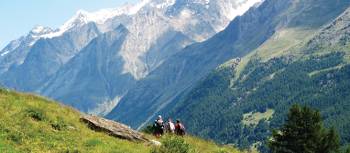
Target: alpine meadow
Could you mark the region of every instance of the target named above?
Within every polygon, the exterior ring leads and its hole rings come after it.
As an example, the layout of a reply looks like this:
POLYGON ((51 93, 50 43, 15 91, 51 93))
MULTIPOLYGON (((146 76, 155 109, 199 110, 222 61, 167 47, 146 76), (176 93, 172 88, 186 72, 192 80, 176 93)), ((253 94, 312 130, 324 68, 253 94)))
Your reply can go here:
MULTIPOLYGON (((82 9, 74 10, 76 14, 56 28, 38 24, 26 34, 8 42, 0 52, 0 152, 9 153, 35 152, 42 153, 80 152, 103 153, 285 153, 350 153, 350 0, 142 0, 138 2, 112 5, 108 8, 98 8, 98 11, 84 11, 86 5, 93 1, 68 2, 82 9)), ((15 7, 20 4, 7 2, 3 7, 15 7)), ((15 32, 20 29, 15 27, 5 30, 15 32)), ((10 16, 2 21, 13 22, 10 16)), ((4 8, 0 13, 7 13, 4 8)), ((32 1, 33 6, 39 3, 32 1)), ((23 25, 31 24, 23 21, 23 25)))

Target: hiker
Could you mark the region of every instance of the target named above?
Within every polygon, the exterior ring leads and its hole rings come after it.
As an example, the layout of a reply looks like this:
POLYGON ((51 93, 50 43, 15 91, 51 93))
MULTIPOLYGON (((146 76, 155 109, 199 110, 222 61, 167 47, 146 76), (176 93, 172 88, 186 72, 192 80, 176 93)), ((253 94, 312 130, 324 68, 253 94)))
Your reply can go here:
POLYGON ((163 120, 161 115, 159 115, 157 119, 155 121, 154 126, 153 124, 154 130, 154 135, 157 137, 159 137, 163 135, 164 131, 164 125, 163 120))
POLYGON ((174 123, 173 123, 171 118, 169 118, 167 124, 166 123, 166 128, 165 128, 168 133, 173 133, 171 134, 175 133, 175 127, 174 123))
POLYGON ((186 134, 184 125, 183 125, 179 119, 177 119, 176 122, 175 129, 175 133, 180 136, 184 136, 186 134))

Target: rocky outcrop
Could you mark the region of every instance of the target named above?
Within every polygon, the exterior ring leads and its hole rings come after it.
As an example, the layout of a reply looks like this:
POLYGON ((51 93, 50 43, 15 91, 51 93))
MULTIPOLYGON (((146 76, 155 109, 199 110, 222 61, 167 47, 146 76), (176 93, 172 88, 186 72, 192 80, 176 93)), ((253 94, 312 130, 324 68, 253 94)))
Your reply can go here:
POLYGON ((139 142, 148 142, 153 143, 142 134, 138 132, 123 124, 115 122, 116 121, 109 120, 95 116, 87 115, 86 116, 82 116, 80 120, 85 123, 93 130, 101 132, 104 132, 114 137, 115 137, 128 140, 130 141, 139 142))

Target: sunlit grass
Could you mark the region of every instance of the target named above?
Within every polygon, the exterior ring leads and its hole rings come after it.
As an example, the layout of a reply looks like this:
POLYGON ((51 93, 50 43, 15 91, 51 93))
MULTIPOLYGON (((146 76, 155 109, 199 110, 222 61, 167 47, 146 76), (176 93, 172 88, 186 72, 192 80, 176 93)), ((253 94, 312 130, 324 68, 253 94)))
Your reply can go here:
POLYGON ((33 95, 23 94, 1 90, 0 93, 0 152, 73 152, 118 152, 122 153, 127 152, 136 152, 134 153, 148 152, 150 148, 147 144, 139 143, 132 143, 127 141, 114 138, 102 133, 95 132, 91 130, 84 124, 79 121, 80 113, 71 108, 59 104, 33 95), (36 112, 36 115, 31 115, 34 113, 27 113, 29 112, 36 112), (42 116, 37 118, 32 116, 42 116))
MULTIPOLYGON (((80 122, 81 113, 73 109, 42 97, 29 94, 18 93, 4 89, 0 89, 0 153, 35 152, 51 153, 62 152, 107 153, 111 152, 116 153, 145 153, 150 152, 153 146, 148 143, 136 143, 112 137, 104 133, 99 132, 95 132, 88 128, 84 123, 80 122)), ((233 153, 240 152, 232 147, 224 146, 219 146, 212 142, 189 136, 185 136, 184 139, 188 143, 197 151, 201 153, 210 153, 222 150, 228 152, 233 153)), ((164 138, 158 139, 150 135, 146 135, 148 138, 161 141, 164 138)))
MULTIPOLYGON (((186 136, 181 137, 179 138, 183 138, 187 144, 189 144, 195 153, 245 153, 247 152, 243 151, 237 149, 232 146, 226 145, 219 145, 213 142, 214 141, 206 140, 202 139, 188 135, 186 136)), ((170 136, 175 136, 173 135, 166 135, 161 138, 149 137, 152 139, 154 139, 161 142, 170 136)))

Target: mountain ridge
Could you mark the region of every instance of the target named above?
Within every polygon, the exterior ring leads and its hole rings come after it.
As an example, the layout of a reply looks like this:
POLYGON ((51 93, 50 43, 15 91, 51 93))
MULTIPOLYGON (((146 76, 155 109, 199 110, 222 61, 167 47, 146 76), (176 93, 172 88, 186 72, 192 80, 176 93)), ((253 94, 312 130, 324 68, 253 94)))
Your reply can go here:
MULTIPOLYGON (((2 61, 0 67, 5 67, 0 75, 0 80, 5 86, 21 91, 38 93, 55 99, 75 107, 80 110, 97 114, 106 114, 111 107, 116 105, 119 101, 134 84, 147 76, 169 58, 186 46, 207 39, 225 27, 234 16, 240 14, 260 0, 247 0, 241 1, 229 0, 198 1, 194 0, 146 0, 134 5, 127 5, 112 9, 105 9, 95 12, 78 11, 75 15, 56 30, 50 30, 36 37, 32 46, 28 45, 26 50, 18 50, 22 56, 23 63, 13 64, 14 58, 2 61), (90 45, 100 45, 93 39, 100 39, 104 33, 115 30, 119 25, 123 25, 129 32, 116 51, 114 47, 105 50, 106 54, 106 61, 85 54, 85 62, 96 61, 92 65, 102 64, 104 68, 100 68, 91 75, 89 82, 80 82, 76 72, 86 72, 89 68, 78 62, 69 62, 81 56, 83 50, 90 45), (96 81, 105 84, 95 90, 90 87, 94 85, 96 81), (117 68, 112 68, 113 63, 118 65, 117 68), (93 93, 91 91, 101 90, 93 93)), ((38 26, 31 31, 43 32, 47 28, 38 26)), ((18 56, 9 50, 4 58, 18 56)), ((93 51, 90 46, 91 52, 99 52, 98 47, 93 51)), ((97 56, 98 54, 90 54, 97 56)))

